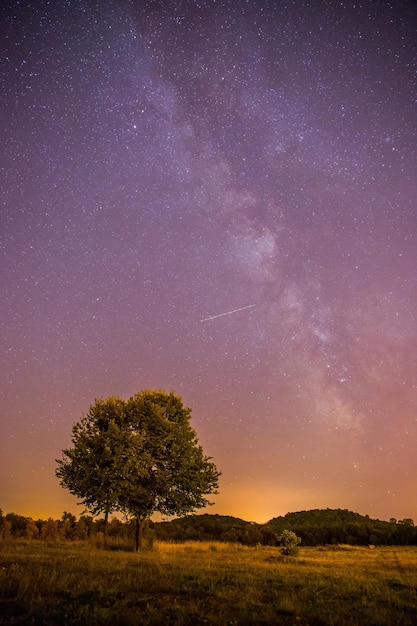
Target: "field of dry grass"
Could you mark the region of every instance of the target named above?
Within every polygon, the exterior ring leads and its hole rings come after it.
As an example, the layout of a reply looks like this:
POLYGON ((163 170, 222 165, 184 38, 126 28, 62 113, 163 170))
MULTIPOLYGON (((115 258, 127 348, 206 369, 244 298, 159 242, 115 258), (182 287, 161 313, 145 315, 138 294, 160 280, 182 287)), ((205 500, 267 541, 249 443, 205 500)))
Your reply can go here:
POLYGON ((243 547, 237 544, 191 542, 180 544, 156 543, 152 548, 138 553, 115 550, 105 550, 82 543, 46 544, 40 541, 14 542, 0 544, 0 624, 89 625, 187 624, 240 625, 263 625, 288 624, 323 626, 365 625, 370 626, 417 625, 417 547, 358 548, 349 546, 330 548, 301 548, 298 557, 284 557, 276 547, 243 547))

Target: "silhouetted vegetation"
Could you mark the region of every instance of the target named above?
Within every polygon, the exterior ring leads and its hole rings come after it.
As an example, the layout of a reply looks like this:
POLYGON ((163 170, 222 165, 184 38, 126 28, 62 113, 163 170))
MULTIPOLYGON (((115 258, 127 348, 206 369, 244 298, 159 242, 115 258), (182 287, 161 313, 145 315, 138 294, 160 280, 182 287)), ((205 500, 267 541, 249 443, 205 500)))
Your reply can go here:
POLYGON ((165 540, 183 541, 188 539, 208 541, 212 540, 238 542, 244 545, 276 545, 278 536, 285 530, 290 530, 300 537, 304 546, 335 544, 366 545, 412 545, 417 543, 417 532, 412 519, 386 521, 376 520, 345 510, 324 509, 298 512, 274 518, 264 525, 247 522, 234 517, 214 515, 197 515, 153 525, 156 537, 165 540))
POLYGON ((284 516, 273 519, 267 524, 277 532, 288 528, 301 537, 303 545, 310 546, 332 544, 346 544, 363 546, 368 545, 411 545, 417 543, 417 530, 414 526, 413 520, 407 519, 398 521, 392 518, 389 522, 372 519, 368 516, 363 516, 345 509, 319 509, 294 513, 289 513, 284 516))
MULTIPOLYGON (((206 514, 189 516, 168 521, 156 522, 149 521, 145 534, 145 543, 148 545, 154 541, 180 542, 189 541, 214 541, 236 543, 248 546, 262 545, 267 546, 282 545, 282 532, 290 531, 300 538, 303 546, 319 546, 343 544, 360 546, 375 545, 417 545, 417 530, 412 519, 381 521, 346 510, 320 509, 293 513, 274 518, 265 524, 248 522, 236 517, 206 514)), ((99 543, 104 536, 105 519, 96 519, 88 515, 82 515, 78 520, 70 513, 64 512, 60 520, 36 520, 13 513, 3 515, 0 511, 0 538, 38 539, 51 541, 64 540, 88 540, 99 543)), ((112 543, 127 546, 134 536, 135 528, 134 521, 122 521, 115 516, 108 525, 108 536, 112 543)))

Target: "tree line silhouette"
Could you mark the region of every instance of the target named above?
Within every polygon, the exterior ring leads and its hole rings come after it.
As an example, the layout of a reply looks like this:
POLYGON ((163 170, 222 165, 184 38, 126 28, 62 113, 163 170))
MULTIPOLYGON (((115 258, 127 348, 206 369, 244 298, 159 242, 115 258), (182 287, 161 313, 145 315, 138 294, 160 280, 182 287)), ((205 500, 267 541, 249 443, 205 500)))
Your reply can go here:
MULTIPOLYGON (((358 545, 417 545, 417 530, 412 519, 381 521, 343 509, 317 509, 286 514, 275 518, 264 524, 250 522, 234 517, 211 514, 193 515, 168 521, 157 522, 149 521, 147 532, 148 541, 158 540, 178 542, 189 541, 213 541, 234 542, 249 546, 262 545, 277 545, 283 531, 290 530, 301 539, 303 546, 319 546, 343 544, 358 545)), ((103 536, 105 523, 104 519, 95 519, 89 515, 81 515, 78 520, 72 513, 64 512, 61 519, 36 520, 13 513, 3 514, 0 510, 0 540, 11 538, 54 541, 63 540, 98 540, 103 536)), ((107 524, 107 532, 109 539, 131 539, 135 532, 135 521, 123 521, 115 517, 107 524)))

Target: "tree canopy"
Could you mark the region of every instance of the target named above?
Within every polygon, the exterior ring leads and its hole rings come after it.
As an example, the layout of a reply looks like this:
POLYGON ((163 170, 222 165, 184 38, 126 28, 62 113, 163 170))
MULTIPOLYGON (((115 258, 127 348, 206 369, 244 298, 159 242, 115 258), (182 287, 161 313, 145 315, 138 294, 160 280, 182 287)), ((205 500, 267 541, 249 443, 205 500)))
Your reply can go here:
POLYGON ((210 504, 206 496, 217 492, 220 473, 209 457, 205 456, 194 429, 190 426, 191 410, 183 406, 181 398, 163 390, 145 390, 135 395, 127 401, 114 397, 96 400, 87 413, 72 429, 72 448, 63 450, 63 457, 58 463, 56 474, 63 486, 80 499, 91 514, 104 513, 106 521, 110 512, 120 511, 136 519, 136 548, 140 544, 143 526, 155 511, 167 515, 184 515, 210 504))

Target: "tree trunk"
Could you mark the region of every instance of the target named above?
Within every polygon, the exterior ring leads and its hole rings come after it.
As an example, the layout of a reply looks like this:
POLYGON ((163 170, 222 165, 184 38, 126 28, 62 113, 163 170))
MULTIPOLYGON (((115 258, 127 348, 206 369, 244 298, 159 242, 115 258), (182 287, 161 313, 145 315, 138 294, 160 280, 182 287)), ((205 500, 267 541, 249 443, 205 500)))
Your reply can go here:
POLYGON ((108 517, 109 513, 107 509, 105 512, 104 518, 104 522, 103 537, 104 547, 107 547, 107 535, 108 517))
POLYGON ((143 534, 145 526, 146 520, 147 519, 140 516, 138 514, 135 519, 135 547, 136 551, 143 547, 143 534))

